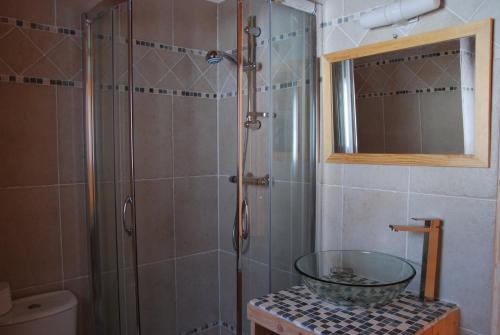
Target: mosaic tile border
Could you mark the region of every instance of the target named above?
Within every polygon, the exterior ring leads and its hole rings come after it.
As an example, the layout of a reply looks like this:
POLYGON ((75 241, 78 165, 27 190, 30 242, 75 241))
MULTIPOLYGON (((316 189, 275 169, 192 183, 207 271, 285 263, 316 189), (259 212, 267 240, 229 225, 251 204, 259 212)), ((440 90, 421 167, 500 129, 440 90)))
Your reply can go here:
POLYGON ((207 330, 217 327, 221 326, 233 333, 236 333, 236 327, 233 325, 227 322, 222 320, 217 320, 219 321, 213 321, 208 323, 189 330, 187 331, 183 331, 179 332, 179 335, 188 335, 200 333, 207 330))
POLYGON ((230 322, 224 321, 220 321, 220 326, 221 326, 227 330, 235 334, 236 333, 236 329, 235 325, 228 323, 230 322))
MULTIPOLYGON (((270 91, 270 90, 274 91, 286 89, 294 87, 301 87, 306 86, 310 84, 310 80, 306 79, 305 81, 301 80, 286 82, 281 83, 277 83, 270 85, 265 85, 257 87, 257 93, 260 93, 270 91)), ((219 94, 219 98, 227 98, 236 97, 238 92, 236 91, 227 91, 229 92, 224 92, 219 94)))
POLYGON ((319 25, 320 29, 324 29, 330 27, 337 26, 351 22, 355 21, 359 21, 362 14, 369 12, 367 11, 362 11, 345 16, 334 18, 330 20, 326 21, 322 21, 319 25))
POLYGON ((24 76, 12 75, 0 74, 0 82, 22 84, 28 84, 40 86, 57 86, 70 87, 81 88, 83 87, 83 83, 79 81, 65 80, 47 78, 37 77, 24 76))
POLYGON ((411 90, 402 90, 382 92, 374 92, 359 94, 356 97, 357 99, 372 98, 390 96, 401 95, 424 94, 429 94, 447 92, 451 92, 460 90, 466 92, 473 92, 475 88, 469 87, 448 86, 450 87, 423 88, 411 90))
MULTIPOLYGON (((200 92, 191 91, 185 90, 172 89, 164 88, 152 87, 148 87, 134 86, 134 92, 144 94, 157 94, 173 96, 178 96, 199 98, 216 99, 219 97, 216 93, 200 92)), ((99 89, 109 91, 113 89, 113 84, 99 84, 99 89)), ((128 85, 116 85, 117 92, 128 92, 128 85)))
POLYGON ((189 330, 187 331, 183 331, 179 332, 179 335, 187 335, 196 334, 212 328, 218 327, 220 325, 220 321, 218 319, 217 321, 213 321, 208 323, 189 330))
POLYGON ((199 56, 206 56, 208 51, 205 50, 188 48, 172 45, 155 41, 149 41, 145 40, 133 39, 133 43, 138 46, 160 50, 174 52, 199 56))
POLYGON ((452 55, 456 55, 461 53, 460 49, 455 49, 451 50, 447 50, 438 52, 422 54, 419 54, 411 56, 400 57, 385 59, 381 59, 369 62, 363 63, 358 64, 354 66, 354 69, 368 68, 368 67, 385 65, 390 64, 394 64, 407 62, 425 59, 442 57, 452 55))
MULTIPOLYGON (((212 99, 214 100, 219 99, 235 97, 237 95, 237 91, 226 92, 221 94, 206 92, 199 92, 186 90, 152 87, 147 87, 135 86, 133 90, 137 93, 146 94, 158 94, 172 96, 212 99)), ((83 82, 79 81, 64 80, 47 78, 23 76, 4 74, 0 74, 0 82, 22 84, 28 84, 40 86, 58 86, 79 88, 83 88, 83 82)), ((271 89, 274 91, 295 87, 303 87, 302 81, 292 81, 289 82, 273 84, 272 86, 267 85, 256 88, 258 93, 270 91, 271 89)), ((113 89, 113 84, 99 84, 99 89, 108 91, 113 89)), ((127 92, 129 89, 128 85, 116 85, 118 92, 127 92)), ((310 81, 306 80, 304 85, 309 85, 310 81)))
POLYGON ((52 25, 42 24, 26 20, 13 18, 9 17, 0 17, 0 23, 19 27, 20 28, 36 30, 67 35, 76 36, 81 36, 81 31, 79 30, 65 27, 52 25))

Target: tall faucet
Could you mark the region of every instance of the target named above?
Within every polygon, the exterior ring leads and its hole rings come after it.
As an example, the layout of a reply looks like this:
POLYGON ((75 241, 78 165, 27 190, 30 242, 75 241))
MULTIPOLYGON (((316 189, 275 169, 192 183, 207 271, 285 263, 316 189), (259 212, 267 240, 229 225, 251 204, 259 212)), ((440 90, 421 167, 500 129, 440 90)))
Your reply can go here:
POLYGON ((420 290, 420 297, 426 300, 431 301, 436 300, 438 293, 439 267, 440 259, 441 228, 443 221, 440 219, 414 219, 416 221, 423 221, 425 222, 424 226, 415 226, 393 225, 389 226, 392 231, 397 232, 403 231, 406 232, 423 233, 424 237, 422 259, 422 264, 420 290))

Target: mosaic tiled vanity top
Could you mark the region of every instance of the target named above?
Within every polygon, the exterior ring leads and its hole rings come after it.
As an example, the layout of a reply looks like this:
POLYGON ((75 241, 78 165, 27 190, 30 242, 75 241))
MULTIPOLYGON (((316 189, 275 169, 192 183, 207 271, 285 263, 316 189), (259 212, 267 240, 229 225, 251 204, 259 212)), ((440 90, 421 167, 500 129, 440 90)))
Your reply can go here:
POLYGON ((301 285, 249 301, 249 305, 292 323, 296 326, 317 334, 374 334, 378 335, 397 334, 414 334, 450 311, 458 307, 454 304, 443 302, 423 302, 417 296, 406 292, 401 295, 390 304, 382 307, 369 309, 363 308, 340 307, 318 300, 306 287, 301 285))

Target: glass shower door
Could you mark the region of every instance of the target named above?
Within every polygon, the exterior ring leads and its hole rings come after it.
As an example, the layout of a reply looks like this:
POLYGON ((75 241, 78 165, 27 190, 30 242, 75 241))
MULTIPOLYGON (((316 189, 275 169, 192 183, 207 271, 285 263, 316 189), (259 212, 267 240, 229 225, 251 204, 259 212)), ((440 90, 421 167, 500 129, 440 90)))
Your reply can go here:
POLYGON ((127 83, 128 45, 127 2, 105 1, 87 14, 84 20, 85 34, 85 66, 86 132, 88 215, 92 264, 91 270, 96 334, 108 335, 139 334, 138 317, 135 235, 133 211, 133 190, 132 155, 128 88, 123 83, 123 77, 127 83))
MULTIPOLYGON (((244 7, 244 22, 247 26, 254 23, 261 31, 255 42, 256 66, 255 78, 244 74, 242 88, 238 92, 243 91, 243 115, 248 121, 252 114, 257 115, 258 125, 244 130, 243 142, 239 149, 244 153, 244 166, 240 168, 246 176, 262 177, 269 176, 269 184, 243 183, 243 198, 248 202, 248 210, 242 218, 243 226, 248 226, 248 237, 241 242, 241 266, 242 276, 241 293, 242 297, 241 314, 242 334, 250 334, 250 325, 247 319, 246 306, 249 300, 268 293, 277 291, 300 283, 300 277, 294 269, 294 260, 300 256, 314 251, 315 237, 315 212, 316 124, 315 91, 316 75, 315 68, 316 56, 315 15, 285 6, 279 2, 266 0, 247 0, 244 7)), ((253 48, 249 34, 252 29, 244 28, 243 56, 246 62, 252 63, 251 53, 253 48)))

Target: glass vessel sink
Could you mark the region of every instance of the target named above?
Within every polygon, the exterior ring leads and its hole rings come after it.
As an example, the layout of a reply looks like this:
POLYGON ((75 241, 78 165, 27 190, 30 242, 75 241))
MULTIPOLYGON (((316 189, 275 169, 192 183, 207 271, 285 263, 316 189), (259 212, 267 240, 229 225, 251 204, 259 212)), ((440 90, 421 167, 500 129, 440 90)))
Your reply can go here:
POLYGON ((295 268, 303 277, 305 285, 320 298, 336 305, 347 306, 358 306, 367 308, 380 306, 389 303, 401 293, 415 276, 416 271, 410 263, 398 257, 382 253, 365 251, 349 250, 331 251, 317 252, 300 257, 295 263, 295 268))

